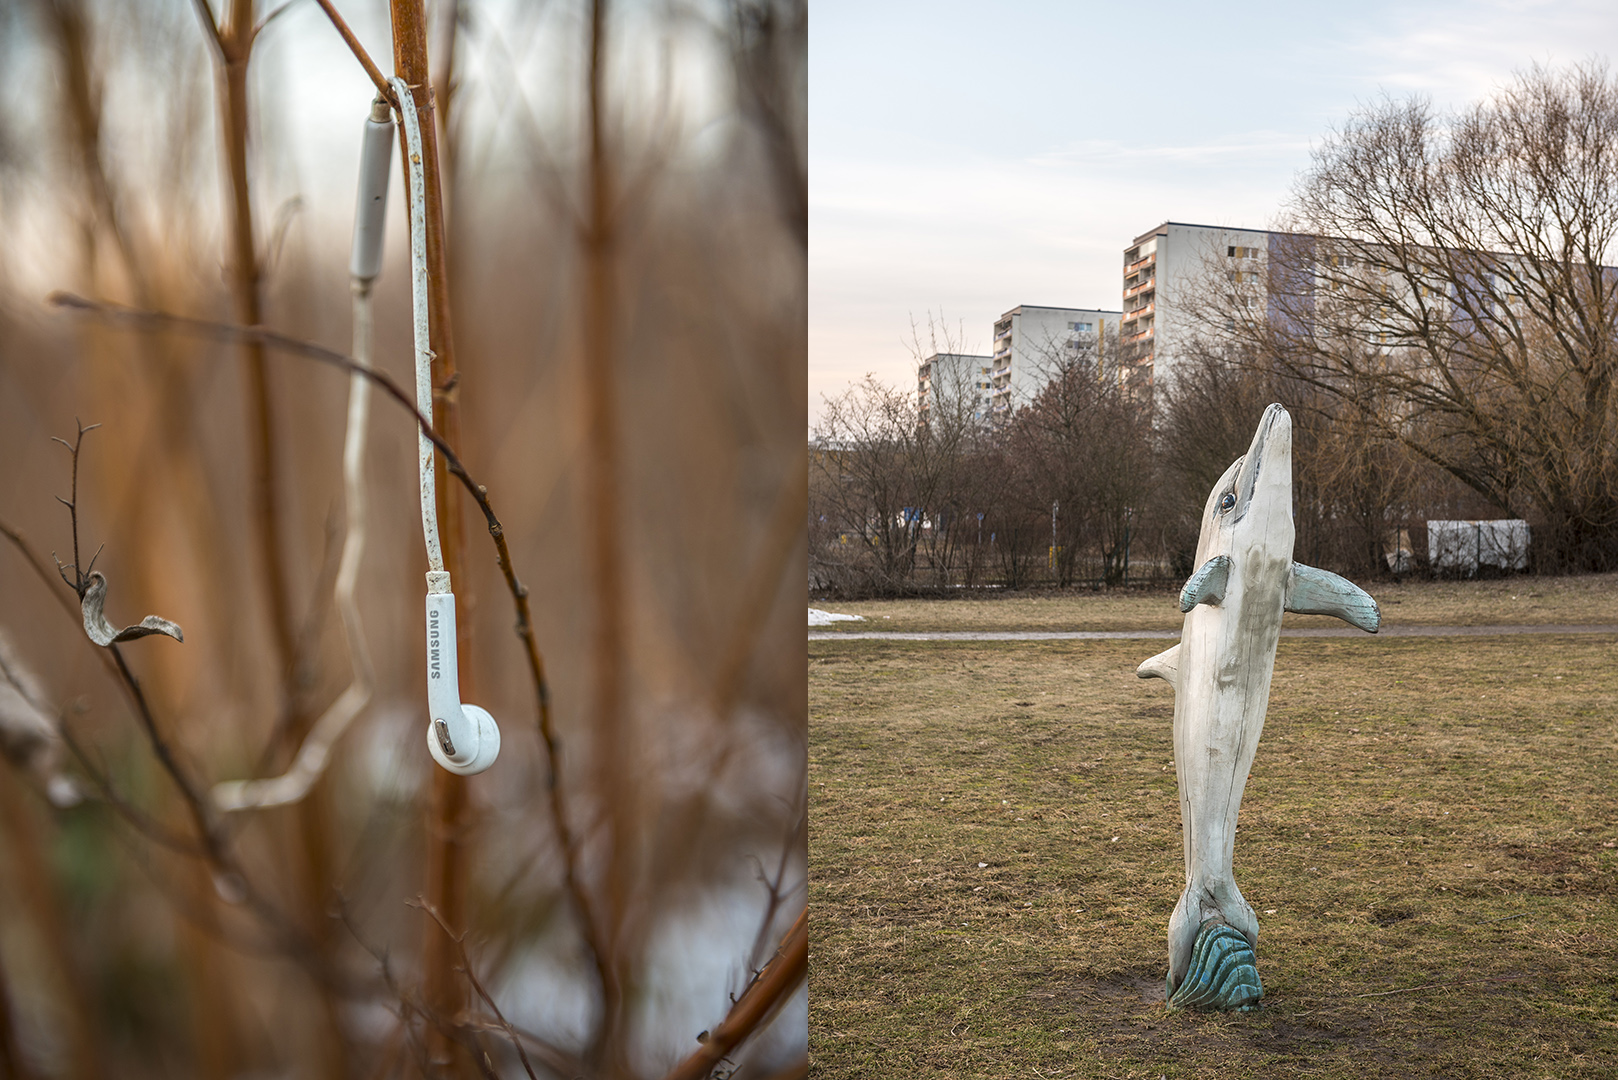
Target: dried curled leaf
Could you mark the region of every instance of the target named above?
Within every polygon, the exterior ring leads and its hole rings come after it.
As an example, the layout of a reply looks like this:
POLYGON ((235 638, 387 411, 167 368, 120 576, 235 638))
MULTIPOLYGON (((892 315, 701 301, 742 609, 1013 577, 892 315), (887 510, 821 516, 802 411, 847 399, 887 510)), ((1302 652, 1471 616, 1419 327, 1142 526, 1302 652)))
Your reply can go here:
POLYGON ((103 647, 153 634, 163 634, 183 642, 183 633, 178 624, 153 615, 146 616, 139 624, 116 631, 103 614, 107 585, 104 575, 94 570, 89 575, 87 588, 82 601, 83 622, 86 633, 93 642, 103 647))

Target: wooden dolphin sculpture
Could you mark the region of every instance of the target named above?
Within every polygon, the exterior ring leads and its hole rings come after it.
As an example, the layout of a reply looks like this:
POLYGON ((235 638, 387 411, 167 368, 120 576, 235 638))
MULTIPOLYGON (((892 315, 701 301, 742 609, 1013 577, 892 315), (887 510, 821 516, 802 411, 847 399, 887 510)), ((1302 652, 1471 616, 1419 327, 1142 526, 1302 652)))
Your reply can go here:
POLYGON ((1187 885, 1171 917, 1166 997, 1171 1008, 1195 1006, 1228 1010, 1251 1007, 1263 993, 1255 963, 1257 920, 1235 884, 1232 866, 1238 810, 1265 718, 1276 649, 1284 611, 1334 615, 1374 634, 1380 626, 1380 612, 1372 597, 1336 574, 1292 562, 1294 534, 1291 481, 1292 418, 1279 403, 1267 407, 1247 454, 1233 463, 1212 489, 1204 511, 1196 558, 1199 567, 1183 588, 1179 603, 1186 614, 1181 643, 1139 665, 1140 678, 1163 678, 1175 687, 1174 748, 1181 805, 1187 885))

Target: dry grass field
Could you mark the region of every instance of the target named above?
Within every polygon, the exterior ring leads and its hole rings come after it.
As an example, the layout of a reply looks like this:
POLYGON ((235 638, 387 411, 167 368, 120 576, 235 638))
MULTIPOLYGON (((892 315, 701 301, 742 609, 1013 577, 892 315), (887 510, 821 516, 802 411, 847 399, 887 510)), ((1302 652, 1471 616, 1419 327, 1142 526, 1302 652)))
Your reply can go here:
MULTIPOLYGON (((1155 642, 810 642, 811 1074, 826 1077, 1613 1077, 1618 1062, 1618 637, 1582 635, 1447 639, 1291 639, 1281 642, 1268 722, 1243 804, 1236 877, 1260 917, 1259 964, 1268 995, 1260 1012, 1232 1015, 1168 1014, 1162 1001, 1167 919, 1184 881, 1171 741, 1172 689, 1133 675, 1155 642)), ((1564 580, 1501 584, 1405 586, 1410 615, 1443 623, 1611 621, 1601 604, 1614 579, 1564 580)), ((917 628, 968 629, 957 616, 1026 629, 1058 614, 1066 600, 1002 603, 844 605, 917 628)), ((1095 620, 1121 619, 1131 597, 1095 620)))
MULTIPOLYGON (((839 622, 823 629, 834 632, 890 631, 901 632, 954 631, 1178 629, 1183 618, 1175 602, 1177 591, 1056 592, 980 599, 817 602, 816 607, 863 616, 864 622, 839 622)), ((1440 581, 1372 582, 1366 588, 1378 599, 1387 625, 1521 625, 1618 623, 1618 573, 1577 577, 1510 577, 1489 581, 1440 581)), ((1287 626, 1342 626, 1340 622, 1323 616, 1288 616, 1287 626)))

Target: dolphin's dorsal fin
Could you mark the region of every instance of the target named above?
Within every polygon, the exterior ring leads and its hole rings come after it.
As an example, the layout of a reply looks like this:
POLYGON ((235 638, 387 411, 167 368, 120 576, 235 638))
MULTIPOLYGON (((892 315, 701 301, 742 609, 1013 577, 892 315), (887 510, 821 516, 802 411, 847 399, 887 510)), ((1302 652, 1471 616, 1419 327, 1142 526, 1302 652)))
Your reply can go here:
POLYGON ((1168 682, 1178 690, 1178 655, 1180 646, 1178 643, 1167 650, 1151 657, 1137 667, 1137 676, 1142 679, 1151 678, 1160 678, 1168 682))
POLYGON ((1380 626, 1380 610, 1375 600, 1360 588, 1339 575, 1294 562, 1286 595, 1285 610, 1302 614, 1320 614, 1334 616, 1370 633, 1376 633, 1380 626))
POLYGON ((1182 589, 1180 596, 1180 610, 1187 613, 1199 604, 1208 604, 1216 606, 1224 599, 1231 561, 1229 555, 1218 555, 1211 559, 1195 572, 1182 589))

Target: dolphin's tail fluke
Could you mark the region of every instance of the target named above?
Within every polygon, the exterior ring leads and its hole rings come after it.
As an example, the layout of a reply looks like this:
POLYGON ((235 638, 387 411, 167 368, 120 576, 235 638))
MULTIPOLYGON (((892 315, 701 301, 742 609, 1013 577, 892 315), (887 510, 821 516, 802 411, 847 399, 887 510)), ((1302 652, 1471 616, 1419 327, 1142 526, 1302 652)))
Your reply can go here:
POLYGON ((1225 1011, 1250 1008, 1263 993, 1256 967, 1257 920, 1253 910, 1230 879, 1211 885, 1196 879, 1188 884, 1175 908, 1169 925, 1169 969, 1166 985, 1166 998, 1171 1009, 1191 1007, 1225 1011))
POLYGON ((1166 998, 1170 1010, 1194 1008, 1223 1011, 1248 1010, 1256 1008, 1263 992, 1253 947, 1244 934, 1222 921, 1214 920, 1202 924, 1196 937, 1185 977, 1166 998))

